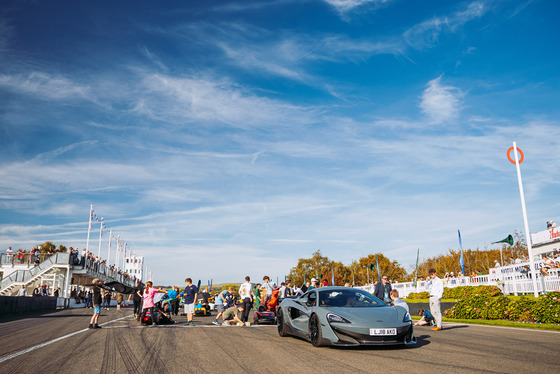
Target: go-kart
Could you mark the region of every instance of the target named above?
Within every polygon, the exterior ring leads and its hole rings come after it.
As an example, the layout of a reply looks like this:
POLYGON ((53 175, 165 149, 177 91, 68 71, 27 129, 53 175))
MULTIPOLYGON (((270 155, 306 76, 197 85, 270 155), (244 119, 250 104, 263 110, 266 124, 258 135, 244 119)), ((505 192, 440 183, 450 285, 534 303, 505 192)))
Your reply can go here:
POLYGON ((254 311, 253 324, 259 324, 263 323, 276 324, 276 311, 279 301, 278 297, 280 289, 278 287, 274 287, 271 298, 267 301, 266 305, 261 305, 258 309, 254 311))

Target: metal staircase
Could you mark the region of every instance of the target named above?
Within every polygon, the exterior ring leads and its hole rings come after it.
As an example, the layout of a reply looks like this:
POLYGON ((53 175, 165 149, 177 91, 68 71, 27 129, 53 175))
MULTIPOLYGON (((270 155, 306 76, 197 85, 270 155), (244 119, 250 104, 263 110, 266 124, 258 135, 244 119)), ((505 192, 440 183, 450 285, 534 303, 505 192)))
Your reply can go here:
POLYGON ((45 259, 42 263, 25 270, 17 270, 11 273, 0 281, 0 295, 9 296, 16 295, 22 284, 27 287, 32 285, 37 281, 43 278, 54 279, 60 274, 62 269, 66 270, 69 269, 69 253, 56 253, 45 259))

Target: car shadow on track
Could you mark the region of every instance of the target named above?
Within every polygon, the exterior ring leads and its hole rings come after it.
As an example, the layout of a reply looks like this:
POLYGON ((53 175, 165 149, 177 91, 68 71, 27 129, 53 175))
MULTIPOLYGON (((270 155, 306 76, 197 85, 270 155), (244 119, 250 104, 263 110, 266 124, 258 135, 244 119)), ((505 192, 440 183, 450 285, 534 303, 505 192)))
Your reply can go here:
MULTIPOLYGON (((342 350, 391 350, 412 349, 422 347, 430 344, 431 342, 429 339, 431 335, 421 335, 416 337, 417 339, 417 343, 413 345, 404 345, 400 344, 394 345, 371 345, 349 346, 324 346, 319 348, 323 348, 342 350)), ((285 339, 296 339, 311 345, 309 341, 303 338, 298 336, 293 336, 291 335, 285 339)))
POLYGON ((355 350, 360 351, 365 350, 386 351, 390 351, 406 349, 414 349, 422 347, 431 344, 431 342, 429 339, 430 335, 422 335, 417 337, 417 343, 413 345, 372 345, 350 346, 332 346, 327 348, 332 348, 342 350, 355 350))

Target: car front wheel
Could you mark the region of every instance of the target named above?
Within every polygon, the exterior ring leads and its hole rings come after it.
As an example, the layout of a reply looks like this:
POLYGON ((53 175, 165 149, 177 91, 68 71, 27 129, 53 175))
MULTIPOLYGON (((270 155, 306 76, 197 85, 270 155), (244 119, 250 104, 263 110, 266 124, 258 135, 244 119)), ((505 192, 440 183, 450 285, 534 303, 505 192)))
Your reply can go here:
POLYGON ((283 311, 282 309, 278 309, 276 317, 277 326, 278 332, 281 337, 285 337, 288 336, 287 330, 286 329, 286 325, 284 320, 283 311))
POLYGON ((309 335, 311 344, 315 347, 323 346, 322 339, 323 341, 322 336, 320 323, 319 319, 316 314, 313 314, 310 319, 309 322, 309 335))

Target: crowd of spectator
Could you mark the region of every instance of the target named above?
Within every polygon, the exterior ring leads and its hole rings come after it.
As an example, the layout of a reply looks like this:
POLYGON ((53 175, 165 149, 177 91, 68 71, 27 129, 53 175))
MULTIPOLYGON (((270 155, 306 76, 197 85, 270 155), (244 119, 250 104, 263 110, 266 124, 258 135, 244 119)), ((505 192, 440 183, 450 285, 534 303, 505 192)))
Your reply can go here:
POLYGON ((553 269, 560 269, 560 253, 556 247, 552 252, 545 254, 542 255, 542 265, 543 265, 540 271, 542 275, 547 276, 551 275, 550 274, 550 270, 553 269))
POLYGON ((10 246, 6 251, 6 255, 5 260, 2 262, 6 264, 19 265, 38 265, 47 257, 52 255, 53 253, 50 249, 45 252, 41 252, 40 247, 34 247, 28 252, 22 249, 15 251, 14 252, 10 246))
MULTIPOLYGON (((28 251, 21 249, 14 251, 10 246, 6 251, 6 256, 2 255, 2 264, 23 265, 29 267, 38 266, 48 258, 57 253, 63 253, 68 252, 69 256, 69 263, 74 269, 79 268, 86 269, 97 277, 102 276, 126 284, 136 284, 138 279, 134 276, 132 276, 117 266, 110 264, 105 260, 84 249, 80 252, 77 248, 69 247, 67 251, 66 248, 61 246, 58 250, 53 251, 50 247, 43 251, 40 246, 36 246, 28 251)), ((55 292, 60 293, 58 287, 53 292, 47 284, 37 288, 29 295, 25 291, 18 290, 18 295, 24 296, 53 296, 55 292)), ((71 296, 79 302, 85 302, 88 290, 81 286, 81 290, 77 289, 73 290, 71 296)))
POLYGON ((53 289, 48 285, 40 285, 34 288, 31 292, 31 294, 28 294, 28 290, 26 286, 22 285, 15 296, 30 296, 37 297, 50 296, 59 297, 61 289, 58 286, 53 289))

